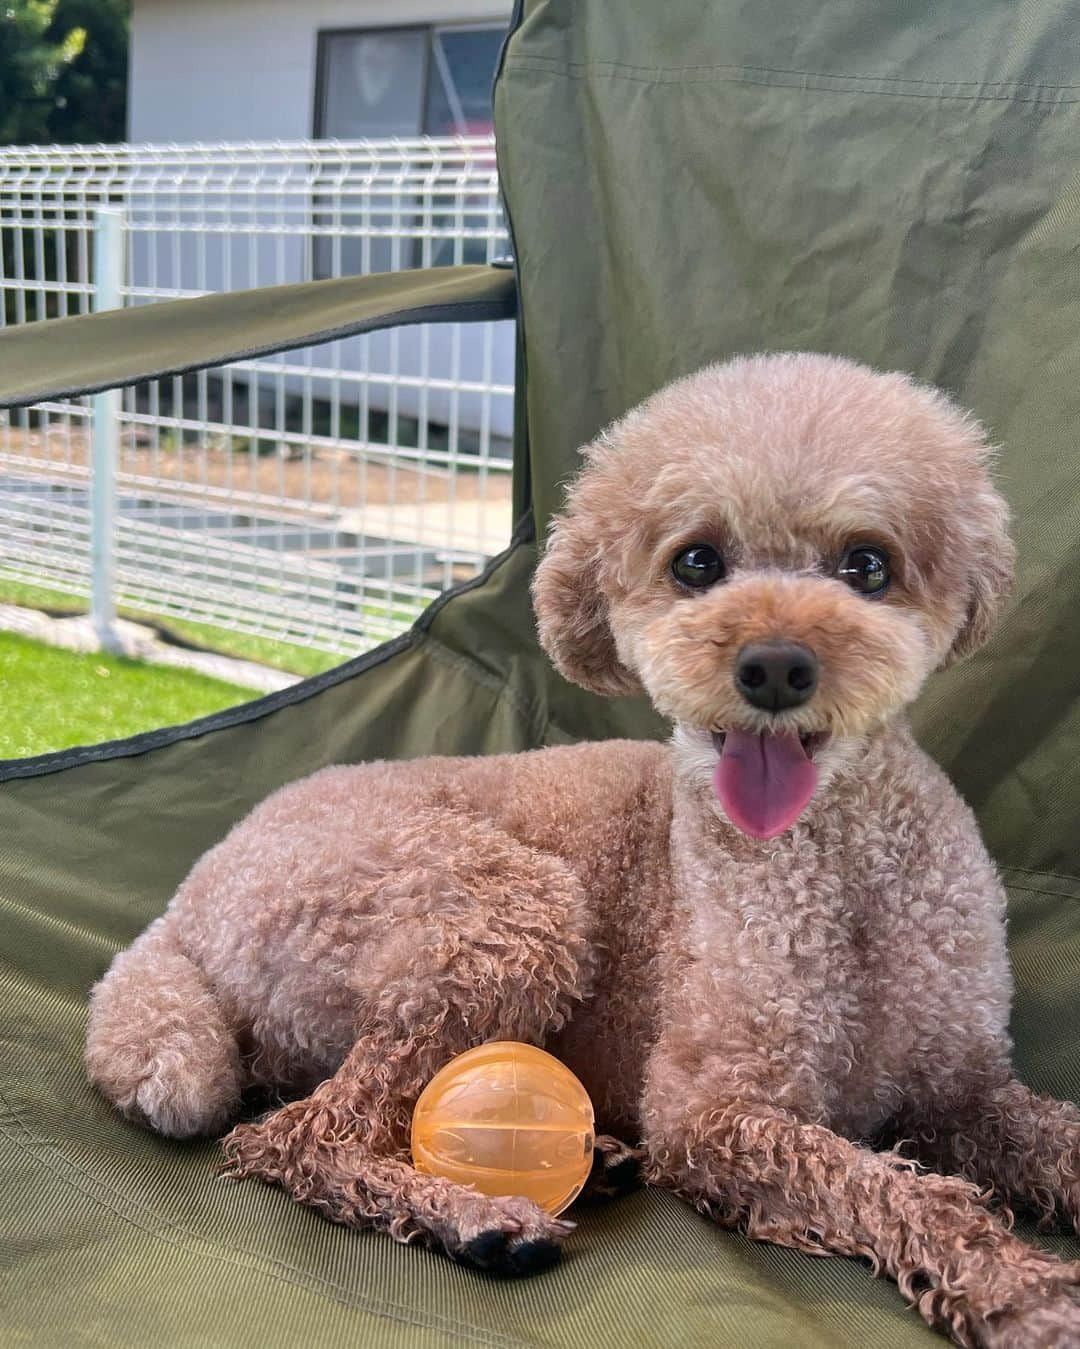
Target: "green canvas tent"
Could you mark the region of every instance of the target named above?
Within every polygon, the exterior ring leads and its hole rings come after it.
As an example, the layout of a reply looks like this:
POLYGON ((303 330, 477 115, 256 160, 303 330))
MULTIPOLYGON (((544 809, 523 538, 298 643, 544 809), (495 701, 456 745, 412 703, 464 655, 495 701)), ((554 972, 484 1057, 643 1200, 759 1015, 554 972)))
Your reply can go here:
POLYGON ((527 1283, 489 1281, 432 1254, 329 1225, 272 1189, 216 1179, 214 1144, 172 1144, 125 1124, 87 1086, 80 1061, 87 991, 116 951, 160 911, 191 862, 269 789, 330 762, 437 752, 491 752, 612 734, 660 735, 663 728, 640 702, 601 702, 561 682, 538 651, 526 590, 538 544, 579 445, 616 414, 671 377, 738 352, 789 347, 838 352, 942 384, 979 413, 1002 446, 1001 479, 1015 509, 1021 565, 1016 597, 998 637, 976 659, 937 679, 917 708, 917 730, 975 806, 1010 887, 1019 1067, 1033 1086, 1080 1098, 1080 455, 1080 9, 1061 0, 916 0, 903 6, 844 0, 637 4, 606 0, 526 0, 516 13, 495 91, 499 160, 513 230, 517 270, 471 268, 318 283, 34 325, 0 335, 0 402, 19 404, 400 322, 519 314, 515 536, 482 577, 436 603, 409 634, 324 676, 214 718, 122 742, 0 765, 0 1340, 37 1345, 576 1345, 903 1346, 935 1342, 893 1288, 850 1261, 809 1259, 723 1233, 661 1193, 582 1211, 563 1266, 527 1283))

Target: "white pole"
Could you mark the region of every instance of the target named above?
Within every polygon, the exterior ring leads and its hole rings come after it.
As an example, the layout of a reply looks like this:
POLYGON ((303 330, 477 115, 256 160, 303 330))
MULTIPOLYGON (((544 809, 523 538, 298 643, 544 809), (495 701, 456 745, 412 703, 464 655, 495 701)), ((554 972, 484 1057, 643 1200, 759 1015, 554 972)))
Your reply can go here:
MULTIPOLYGON (((121 395, 120 389, 110 389, 94 396, 92 403, 92 464, 90 497, 91 517, 91 620, 101 648, 108 651, 120 651, 121 645, 116 626, 114 582, 115 564, 115 507, 121 395)), ((121 307, 124 275, 124 212, 120 208, 104 206, 96 211, 94 245, 94 285, 93 308, 95 312, 121 307)))

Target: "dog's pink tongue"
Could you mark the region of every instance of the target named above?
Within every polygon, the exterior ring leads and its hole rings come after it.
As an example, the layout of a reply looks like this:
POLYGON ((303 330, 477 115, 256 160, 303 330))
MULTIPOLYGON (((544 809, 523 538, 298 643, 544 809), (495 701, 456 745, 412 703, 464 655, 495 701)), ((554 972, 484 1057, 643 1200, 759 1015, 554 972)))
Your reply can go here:
POLYGON ((767 839, 782 833, 794 823, 809 802, 817 784, 817 768, 807 755, 797 734, 759 734, 730 730, 726 734, 720 760, 714 772, 714 784, 717 795, 728 817, 736 827, 756 838, 767 839))

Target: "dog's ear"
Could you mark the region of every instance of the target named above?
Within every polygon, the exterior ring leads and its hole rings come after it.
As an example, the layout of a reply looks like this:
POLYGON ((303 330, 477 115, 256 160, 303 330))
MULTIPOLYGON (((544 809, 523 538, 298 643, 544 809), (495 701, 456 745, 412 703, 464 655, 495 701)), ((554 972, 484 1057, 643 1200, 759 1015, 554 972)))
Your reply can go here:
POLYGON ((943 664, 948 666, 968 656, 982 646, 992 633, 1012 587, 1015 559, 1015 547, 1008 531, 1009 513, 1005 500, 988 484, 968 505, 966 513, 970 537, 964 541, 967 556, 969 597, 966 617, 943 664))
POLYGON ((566 512, 554 520, 544 554, 531 585, 540 642, 559 672, 569 680, 593 692, 610 696, 642 692, 640 683, 619 659, 608 616, 608 602, 602 587, 605 548, 599 525, 588 505, 582 483, 572 491, 566 512))

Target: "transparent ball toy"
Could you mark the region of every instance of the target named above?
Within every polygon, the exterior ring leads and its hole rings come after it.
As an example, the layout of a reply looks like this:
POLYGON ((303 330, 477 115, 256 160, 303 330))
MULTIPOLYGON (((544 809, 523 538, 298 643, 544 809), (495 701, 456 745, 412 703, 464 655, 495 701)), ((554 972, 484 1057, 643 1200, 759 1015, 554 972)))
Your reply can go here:
POLYGON ((432 1078, 417 1101, 413 1115, 411 1140, 414 1165, 420 1171, 474 1187, 486 1195, 526 1196, 553 1215, 564 1211, 579 1193, 592 1167, 594 1142, 594 1114, 589 1095, 573 1073, 550 1054, 524 1043, 491 1041, 455 1057, 432 1078))

